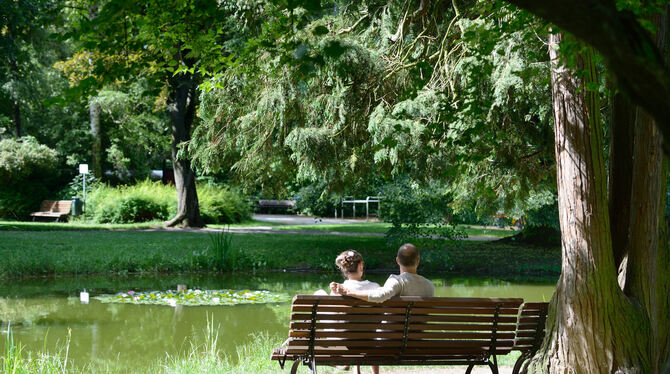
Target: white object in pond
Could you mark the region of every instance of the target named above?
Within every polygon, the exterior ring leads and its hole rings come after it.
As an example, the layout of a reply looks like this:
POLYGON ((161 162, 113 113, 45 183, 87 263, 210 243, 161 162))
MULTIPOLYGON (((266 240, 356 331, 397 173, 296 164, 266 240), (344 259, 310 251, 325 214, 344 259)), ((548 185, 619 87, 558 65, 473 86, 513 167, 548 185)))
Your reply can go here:
POLYGON ((80 301, 84 304, 88 304, 89 302, 89 293, 85 290, 81 292, 80 293, 80 301))
POLYGON ((177 305, 177 301, 174 299, 168 299, 167 302, 169 306, 176 307, 177 305))

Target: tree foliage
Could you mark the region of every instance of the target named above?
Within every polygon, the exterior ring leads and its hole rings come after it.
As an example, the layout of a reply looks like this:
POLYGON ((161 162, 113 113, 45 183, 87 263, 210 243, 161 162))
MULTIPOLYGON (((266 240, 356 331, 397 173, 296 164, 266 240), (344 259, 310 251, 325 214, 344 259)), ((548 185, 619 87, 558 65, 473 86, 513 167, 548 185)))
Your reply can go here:
POLYGON ((418 181, 440 180, 448 185, 455 198, 455 206, 469 206, 474 199, 480 212, 509 208, 532 192, 553 189, 553 150, 547 56, 541 39, 547 32, 546 25, 524 12, 496 3, 494 9, 485 1, 463 11, 443 3, 415 2, 333 3, 315 9, 269 10, 265 28, 237 56, 237 64, 207 82, 210 90, 202 93, 200 113, 203 123, 196 131, 189 149, 199 166, 208 171, 231 168, 240 179, 259 186, 281 186, 292 178, 307 182, 326 181, 330 190, 337 190, 371 174, 412 177, 418 181))

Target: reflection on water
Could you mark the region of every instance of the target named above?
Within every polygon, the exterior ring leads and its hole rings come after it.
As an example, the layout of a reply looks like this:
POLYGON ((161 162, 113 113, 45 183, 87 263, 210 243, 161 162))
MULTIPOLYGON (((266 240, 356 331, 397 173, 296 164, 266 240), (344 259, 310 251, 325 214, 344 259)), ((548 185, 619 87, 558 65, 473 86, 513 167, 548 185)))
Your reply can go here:
MULTIPOLYGON (((208 318, 219 326, 219 349, 234 356, 236 346, 250 342, 254 333, 265 332, 270 336, 287 336, 289 309, 288 304, 221 306, 176 307, 145 305, 105 304, 93 299, 89 304, 80 304, 78 292, 85 288, 93 295, 133 290, 141 291, 175 289, 177 284, 187 284, 190 288, 213 289, 264 289, 292 294, 311 293, 320 288, 327 288, 329 281, 338 280, 337 275, 277 273, 276 274, 198 275, 79 278, 36 279, 0 282, 0 322, 3 332, 11 322, 15 342, 19 342, 28 350, 49 350, 53 352, 65 342, 69 328, 72 334, 69 355, 77 366, 94 363, 129 369, 148 365, 158 359, 188 351, 193 340, 202 341, 208 318)), ((541 301, 550 299, 556 281, 532 283, 511 282, 486 279, 429 277, 436 285, 436 296, 481 297, 522 297, 527 301, 541 301)), ((370 279, 383 284, 386 275, 370 275, 370 279)), ((5 338, 0 340, 0 351, 4 351, 5 338)))

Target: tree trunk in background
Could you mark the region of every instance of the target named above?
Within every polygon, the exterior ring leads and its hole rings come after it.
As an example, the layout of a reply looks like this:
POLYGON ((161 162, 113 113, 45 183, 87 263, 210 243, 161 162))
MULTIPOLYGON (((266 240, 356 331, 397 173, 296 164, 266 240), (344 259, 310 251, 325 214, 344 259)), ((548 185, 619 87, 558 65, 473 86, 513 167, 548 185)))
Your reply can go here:
POLYGON ((542 347, 530 363, 528 371, 535 373, 649 373, 647 338, 638 333, 648 328, 648 324, 619 287, 612 248, 607 200, 607 178, 602 149, 603 144, 599 110, 598 93, 584 90, 588 82, 597 82, 597 76, 592 57, 593 50, 589 48, 578 59, 583 74, 580 78, 559 63, 556 49, 563 35, 550 35, 551 76, 554 113, 559 211, 562 236, 562 272, 550 305, 546 337, 542 347))
POLYGON ((196 99, 196 83, 192 74, 186 73, 168 77, 169 92, 170 90, 168 108, 170 114, 172 133, 171 153, 178 200, 177 215, 165 224, 170 227, 180 224, 184 227, 204 227, 199 211, 199 207, 195 181, 195 175, 191 167, 190 160, 178 155, 180 145, 190 140, 191 128, 195 117, 196 99))
POLYGON ((13 104, 13 121, 15 129, 15 134, 18 139, 22 136, 21 112, 20 103, 16 99, 13 104))
POLYGON ((89 104, 90 122, 90 127, 92 142, 91 149, 92 153, 92 157, 91 161, 93 174, 98 179, 102 177, 102 134, 100 124, 100 118, 101 108, 99 103, 94 99, 92 99, 89 104))

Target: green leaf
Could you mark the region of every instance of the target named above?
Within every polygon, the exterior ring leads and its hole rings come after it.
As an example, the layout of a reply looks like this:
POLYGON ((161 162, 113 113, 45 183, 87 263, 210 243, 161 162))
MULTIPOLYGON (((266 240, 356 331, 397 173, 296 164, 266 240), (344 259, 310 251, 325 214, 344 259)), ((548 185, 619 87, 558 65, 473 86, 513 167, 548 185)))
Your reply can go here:
POLYGON ((312 30, 312 34, 316 36, 318 36, 328 34, 329 30, 327 27, 320 25, 319 25, 312 30))

